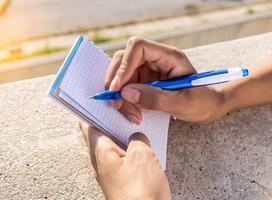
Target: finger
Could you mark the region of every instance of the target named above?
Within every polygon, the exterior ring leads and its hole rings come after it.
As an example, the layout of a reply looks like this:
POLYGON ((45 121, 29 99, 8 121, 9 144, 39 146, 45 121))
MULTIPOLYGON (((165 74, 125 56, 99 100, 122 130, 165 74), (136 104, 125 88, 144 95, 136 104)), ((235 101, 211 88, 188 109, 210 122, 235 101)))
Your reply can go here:
MULTIPOLYGON (((113 80, 116 73, 116 72, 120 66, 124 52, 124 50, 119 50, 114 54, 111 62, 109 66, 105 76, 104 85, 106 90, 112 90, 111 86, 110 88, 111 83, 113 80)), ((121 100, 114 100, 116 101, 111 101, 112 106, 117 109, 120 109, 123 103, 123 101, 121 100)))
MULTIPOLYGON (((139 107, 144 109, 153 110, 157 110, 169 112, 171 110, 173 110, 176 104, 175 102, 177 99, 177 92, 175 91, 169 91, 163 90, 159 88, 154 87, 143 84, 127 84, 121 91, 122 97, 127 101, 137 105, 139 107)), ((181 101, 180 97, 178 101, 181 101)))
POLYGON ((97 174, 97 170, 98 171, 96 158, 94 152, 95 151, 91 151, 91 145, 90 147, 91 141, 91 134, 93 138, 95 137, 91 131, 91 127, 84 123, 85 122, 80 121, 79 126, 82 132, 86 143, 89 149, 89 154, 91 159, 91 163, 93 167, 97 174))
POLYGON ((83 123, 80 123, 80 126, 85 138, 86 138, 90 153, 91 159, 92 164, 96 172, 98 173, 100 162, 104 163, 106 160, 108 163, 108 158, 113 158, 118 161, 118 158, 126 156, 125 155, 125 151, 121 149, 118 145, 103 133, 95 128, 94 128, 83 123), (102 154, 109 154, 105 156, 103 156, 99 155, 102 154))
POLYGON ((89 129, 88 131, 89 126, 91 127, 92 125, 88 125, 84 122, 83 121, 79 121, 79 125, 80 129, 83 134, 85 141, 88 147, 90 146, 89 141, 89 129))
MULTIPOLYGON (((111 102, 114 107, 119 110, 121 109, 125 102, 123 101, 125 100, 112 100, 111 102)), ((134 83, 138 82, 140 77, 139 76, 139 72, 137 69, 131 79, 128 83, 134 83)), ((114 90, 112 86, 113 85, 114 85, 114 81, 112 82, 113 84, 110 85, 110 90, 114 90)), ((134 113, 137 114, 137 113, 138 112, 134 113)), ((139 115, 138 115, 139 117, 141 116, 139 115)))
POLYGON ((137 37, 133 37, 128 40, 125 53, 124 53, 121 64, 119 68, 116 73, 114 80, 112 83, 112 88, 116 90, 120 90, 122 86, 128 82, 131 78, 136 70, 140 65, 144 63, 143 55, 144 53, 142 44, 146 42, 146 41, 137 37))
POLYGON ((111 83, 119 67, 120 67, 124 52, 126 51, 124 50, 120 50, 118 51, 114 54, 111 62, 107 70, 104 81, 104 85, 106 90, 109 90, 110 86, 111 83))
POLYGON ((148 138, 142 133, 138 132, 133 134, 129 137, 129 145, 134 145, 132 144, 136 142, 137 145, 139 141, 140 146, 143 143, 144 144, 150 147, 151 147, 151 144, 148 138))
POLYGON ((99 135, 94 146, 96 146, 95 151, 95 156, 97 161, 98 171, 99 169, 98 174, 102 171, 106 173, 110 173, 112 170, 121 165, 123 160, 122 159, 126 154, 115 142, 108 137, 104 135, 99 135))
POLYGON ((193 72, 194 70, 191 64, 183 53, 175 48, 170 46, 165 45, 152 41, 136 37, 134 37, 128 40, 127 47, 122 59, 121 65, 117 71, 113 82, 112 83, 112 88, 115 90, 120 90, 130 80, 134 73, 137 68, 147 61, 147 62, 156 63, 154 70, 162 71, 170 77, 176 73, 188 74, 193 72))
POLYGON ((149 140, 143 133, 137 132, 130 136, 127 151, 127 156, 128 156, 136 150, 142 151, 146 151, 146 150, 150 151, 151 146, 151 142, 150 144, 149 140))
POLYGON ((133 104, 132 104, 128 102, 124 102, 123 106, 121 107, 119 111, 130 121, 139 125, 141 123, 142 119, 142 114, 139 108, 133 104))

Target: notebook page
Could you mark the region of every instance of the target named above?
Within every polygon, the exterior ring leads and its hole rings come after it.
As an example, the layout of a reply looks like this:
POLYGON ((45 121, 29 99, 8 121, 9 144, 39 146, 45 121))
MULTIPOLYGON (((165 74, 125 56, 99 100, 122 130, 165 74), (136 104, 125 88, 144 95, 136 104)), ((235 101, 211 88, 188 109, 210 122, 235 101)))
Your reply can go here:
MULTIPOLYGON (((91 120, 97 122, 98 120, 93 116, 89 113, 82 107, 76 102, 72 99, 64 92, 61 90, 60 89, 58 96, 59 97, 60 97, 67 103, 71 105, 86 117, 91 120)), ((106 129, 107 132, 109 132, 111 131, 106 129)), ((105 128, 107 127, 102 127, 105 128)), ((100 123, 101 125, 101 122, 100 123)))
POLYGON ((152 111, 143 114, 143 120, 141 124, 137 125, 128 121, 125 117, 116 110, 106 101, 97 101, 88 99, 88 97, 104 90, 103 82, 106 71, 111 59, 107 56, 92 43, 85 38, 82 42, 70 65, 60 86, 61 89, 74 101, 86 110, 93 117, 94 121, 107 130, 122 142, 122 143, 127 144, 129 136, 135 132, 143 132, 149 139, 153 149, 161 163, 162 167, 165 168, 166 164, 166 158, 167 140, 169 121, 169 115, 165 113, 152 111))

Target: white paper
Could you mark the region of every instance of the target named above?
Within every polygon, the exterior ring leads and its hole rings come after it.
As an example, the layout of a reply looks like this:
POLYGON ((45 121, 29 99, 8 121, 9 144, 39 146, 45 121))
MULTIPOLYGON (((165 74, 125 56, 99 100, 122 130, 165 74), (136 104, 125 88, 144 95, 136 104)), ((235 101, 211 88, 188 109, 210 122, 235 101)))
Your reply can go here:
POLYGON ((160 161, 161 165, 165 170, 166 166, 166 161, 167 141, 169 122, 170 115, 162 112, 152 111, 143 114, 143 119, 140 125, 137 125, 129 121, 121 114, 110 105, 108 101, 98 101, 87 98, 105 90, 103 83, 105 74, 108 66, 111 60, 103 51, 98 48, 91 42, 85 38, 84 38, 67 71, 59 87, 61 91, 58 95, 72 106, 82 107, 79 110, 102 127, 110 132, 115 137, 119 139, 122 143, 126 144, 130 135, 136 132, 141 132, 145 134, 151 142, 152 148, 160 161))

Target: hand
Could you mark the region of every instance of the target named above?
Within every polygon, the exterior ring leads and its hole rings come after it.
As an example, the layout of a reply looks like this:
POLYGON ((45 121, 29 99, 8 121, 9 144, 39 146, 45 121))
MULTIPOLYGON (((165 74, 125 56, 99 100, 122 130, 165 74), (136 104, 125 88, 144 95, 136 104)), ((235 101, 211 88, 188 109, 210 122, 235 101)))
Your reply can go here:
POLYGON ((82 131, 89 149, 92 164, 96 172, 97 177, 96 178, 102 189, 106 199, 111 200, 155 200, 166 200, 171 199, 169 184, 164 171, 161 169, 160 164, 151 148, 148 139, 143 134, 139 133, 132 135, 126 152, 118 146, 108 137, 98 130, 82 123, 79 124, 82 131))
POLYGON ((174 47, 165 45, 152 41, 136 37, 134 37, 128 40, 126 50, 118 51, 113 57, 105 78, 105 88, 115 91, 120 90, 124 100, 117 101, 113 101, 113 106, 115 107, 131 121, 140 125, 143 110, 158 110, 167 112, 176 117, 182 120, 196 122, 208 121, 216 118, 222 115, 226 112, 221 105, 224 99, 219 90, 215 87, 205 87, 174 91, 168 91, 142 84, 141 83, 148 81, 168 79, 174 77, 196 73, 196 71, 184 53, 174 47))

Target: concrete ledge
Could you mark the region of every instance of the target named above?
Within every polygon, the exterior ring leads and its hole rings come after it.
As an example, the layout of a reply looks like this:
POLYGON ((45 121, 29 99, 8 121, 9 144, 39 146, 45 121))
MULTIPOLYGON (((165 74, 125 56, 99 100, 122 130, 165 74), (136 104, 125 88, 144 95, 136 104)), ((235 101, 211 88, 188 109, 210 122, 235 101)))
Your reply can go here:
MULTIPOLYGON (((0 199, 103 199, 101 191, 96 183, 88 159, 87 150, 78 128, 78 120, 46 97, 46 92, 53 78, 49 76, 0 86, 0 126, 0 199)), ((267 200, 272 198, 272 105, 263 106, 234 112, 213 123, 206 125, 199 125, 172 120, 169 134, 167 175, 172 189, 173 199, 235 199, 267 200)), ((263 59, 272 55, 272 33, 191 49, 185 51, 194 64, 201 70, 234 66, 244 66, 253 65, 263 59)))

